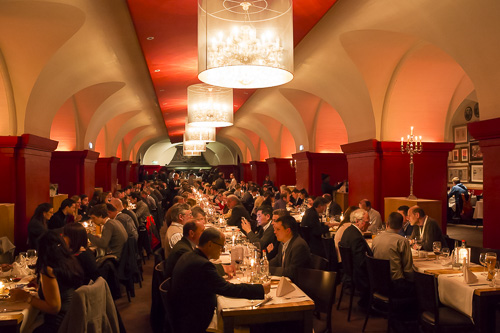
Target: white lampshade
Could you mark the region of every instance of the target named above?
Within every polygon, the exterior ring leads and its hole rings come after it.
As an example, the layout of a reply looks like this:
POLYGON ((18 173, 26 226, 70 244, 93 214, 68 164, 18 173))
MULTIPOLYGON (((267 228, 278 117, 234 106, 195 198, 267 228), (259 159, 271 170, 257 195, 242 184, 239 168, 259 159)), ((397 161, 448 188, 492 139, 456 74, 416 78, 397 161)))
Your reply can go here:
POLYGON ((229 88, 218 87, 205 84, 190 85, 187 90, 188 100, 188 121, 189 125, 197 127, 222 127, 231 126, 233 123, 233 91, 229 88))
POLYGON ((188 141, 184 140, 183 145, 183 151, 186 152, 205 152, 206 150, 206 144, 205 142, 195 141, 188 141))
POLYGON ((231 0, 198 0, 198 78, 208 84, 225 87, 254 89, 281 85, 293 80, 293 7, 292 0, 249 0, 245 1, 231 0))
POLYGON ((192 157, 197 156, 201 156, 201 152, 197 152, 185 151, 183 149, 183 156, 192 157))
POLYGON ((185 129, 185 135, 184 137, 185 141, 189 141, 210 142, 216 142, 216 127, 198 127, 191 125, 186 122, 185 129))

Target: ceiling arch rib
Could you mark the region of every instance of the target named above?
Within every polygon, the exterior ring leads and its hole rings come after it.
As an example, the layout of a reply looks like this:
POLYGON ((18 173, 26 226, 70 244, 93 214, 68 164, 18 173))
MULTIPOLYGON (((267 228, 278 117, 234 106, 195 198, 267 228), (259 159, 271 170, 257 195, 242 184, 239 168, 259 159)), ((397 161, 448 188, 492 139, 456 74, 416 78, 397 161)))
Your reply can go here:
MULTIPOLYGON (((227 137, 227 138, 220 135, 217 135, 217 141, 229 147, 234 150, 235 156, 235 160, 237 159, 238 156, 241 162, 245 162, 244 156, 241 149, 240 145, 236 142, 236 140, 240 142, 242 145, 241 141, 236 139, 227 137)), ((236 165, 236 160, 235 162, 236 165)))
POLYGON ((136 157, 140 147, 147 140, 152 138, 155 137, 156 132, 154 128, 148 127, 141 131, 131 140, 130 144, 126 147, 125 154, 123 154, 124 158, 127 157, 127 158, 132 155, 131 161, 137 161, 136 157))
MULTIPOLYGON (((135 113, 126 118, 125 122, 119 126, 113 135, 113 139, 110 146, 110 153, 113 154, 117 151, 119 145, 127 134, 137 128, 143 128, 148 126, 148 122, 143 119, 145 118, 140 115, 135 113)), ((128 113, 123 115, 125 116, 129 114, 128 113)))
POLYGON ((267 147, 268 148, 269 156, 280 156, 280 146, 276 145, 276 141, 271 135, 266 126, 255 117, 240 117, 236 122, 235 120, 234 126, 247 129, 255 133, 259 137, 263 140, 267 147))
POLYGON ((233 137, 240 140, 248 149, 251 155, 252 160, 258 160, 259 158, 258 151, 256 150, 256 146, 254 146, 254 144, 250 139, 242 130, 242 129, 232 126, 231 127, 227 127, 222 129, 218 134, 218 136, 228 137, 229 138, 233 137))

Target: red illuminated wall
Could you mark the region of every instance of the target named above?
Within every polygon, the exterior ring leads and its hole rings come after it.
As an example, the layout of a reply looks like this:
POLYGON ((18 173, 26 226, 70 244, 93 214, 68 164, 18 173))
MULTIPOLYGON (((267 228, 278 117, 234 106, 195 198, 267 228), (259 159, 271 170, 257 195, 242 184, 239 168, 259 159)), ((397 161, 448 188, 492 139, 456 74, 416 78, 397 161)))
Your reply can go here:
POLYGON ((241 177, 240 181, 242 180, 245 182, 251 181, 252 179, 252 172, 251 167, 249 163, 240 163, 240 173, 241 177))
POLYGON ((136 183, 134 182, 138 182, 139 176, 139 168, 140 164, 138 163, 133 163, 131 164, 130 173, 130 181, 136 183))
POLYGON ((117 167, 117 173, 118 181, 121 186, 122 189, 129 185, 130 179, 130 171, 132 163, 131 161, 119 161, 117 167))
POLYGON ((95 187, 102 187, 104 191, 109 191, 113 192, 116 190, 117 178, 117 166, 119 159, 116 157, 108 157, 104 158, 98 158, 96 165, 95 174, 95 187))
POLYGON ((15 204, 15 216, 14 243, 18 250, 25 250, 27 237, 27 225, 36 208, 40 203, 49 202, 50 168, 51 152, 57 148, 57 142, 52 140, 24 133, 21 137, 9 136, 0 137, 0 184, 2 184, 2 191, 0 191, 0 202, 15 204))
POLYGON ((326 174, 330 175, 330 183, 334 184, 340 181, 347 179, 347 172, 348 172, 346 156, 341 153, 323 153, 301 152, 292 155, 296 162, 296 178, 297 188, 300 189, 305 188, 311 196, 312 195, 317 196, 322 194, 321 187, 322 180, 321 178, 321 174, 326 174))
POLYGON ((252 181, 256 183, 261 186, 262 186, 263 182, 265 178, 269 173, 268 165, 266 162, 258 161, 251 161, 250 163, 252 174, 252 181))
POLYGON ((295 185, 296 181, 295 176, 295 168, 292 167, 291 163, 292 159, 282 158, 270 158, 266 160, 268 166, 270 178, 273 182, 276 187, 283 185, 295 185))
POLYGON ((62 194, 68 194, 68 198, 74 195, 86 194, 88 196, 92 196, 95 186, 95 165, 98 159, 99 153, 93 151, 85 150, 83 151, 56 151, 52 153, 52 157, 50 165, 50 179, 51 183, 58 184, 58 191, 62 194))

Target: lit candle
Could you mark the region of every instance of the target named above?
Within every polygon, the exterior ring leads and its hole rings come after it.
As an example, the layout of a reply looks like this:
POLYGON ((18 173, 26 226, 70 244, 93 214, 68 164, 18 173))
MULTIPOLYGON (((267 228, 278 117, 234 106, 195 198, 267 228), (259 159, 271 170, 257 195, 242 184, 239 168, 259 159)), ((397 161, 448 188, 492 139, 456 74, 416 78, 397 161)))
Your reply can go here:
POLYGON ((403 149, 404 139, 405 138, 401 137, 401 149, 403 149))
POLYGON ((413 131, 414 127, 412 125, 411 128, 410 135, 413 135, 413 131))
POLYGON ((255 263, 255 260, 252 258, 250 262, 251 267, 253 267, 255 263))
POLYGON ((4 290, 4 286, 3 282, 0 281, 0 294, 3 294, 4 290))
POLYGON ((340 220, 343 221, 344 219, 344 217, 343 212, 340 217, 340 220))
POLYGON ((232 238, 232 244, 234 247, 235 243, 235 235, 233 235, 232 238))

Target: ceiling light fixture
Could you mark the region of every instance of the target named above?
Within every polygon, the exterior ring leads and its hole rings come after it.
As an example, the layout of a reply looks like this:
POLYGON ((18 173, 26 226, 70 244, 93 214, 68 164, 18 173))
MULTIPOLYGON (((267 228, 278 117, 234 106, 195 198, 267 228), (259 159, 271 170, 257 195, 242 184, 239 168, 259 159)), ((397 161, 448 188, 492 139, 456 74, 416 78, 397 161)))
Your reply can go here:
POLYGON ((205 142, 195 141, 186 141, 185 136, 184 134, 183 149, 183 151, 188 152, 205 152, 206 150, 206 144, 205 142))
POLYGON ((190 125, 186 120, 185 131, 185 135, 184 137, 185 141, 213 142, 217 141, 216 140, 216 127, 198 127, 190 125))
POLYGON ((201 156, 201 152, 195 152, 187 151, 183 150, 183 156, 189 157, 200 156, 201 156))
POLYGON ((187 90, 188 100, 188 119, 187 123, 192 126, 199 127, 225 127, 233 125, 233 91, 229 88, 218 87, 205 84, 190 85, 187 90))
POLYGON ((281 85, 293 80, 293 7, 292 0, 249 0, 245 1, 231 0, 198 0, 198 77, 201 81, 213 85, 232 88, 261 88, 281 85))

